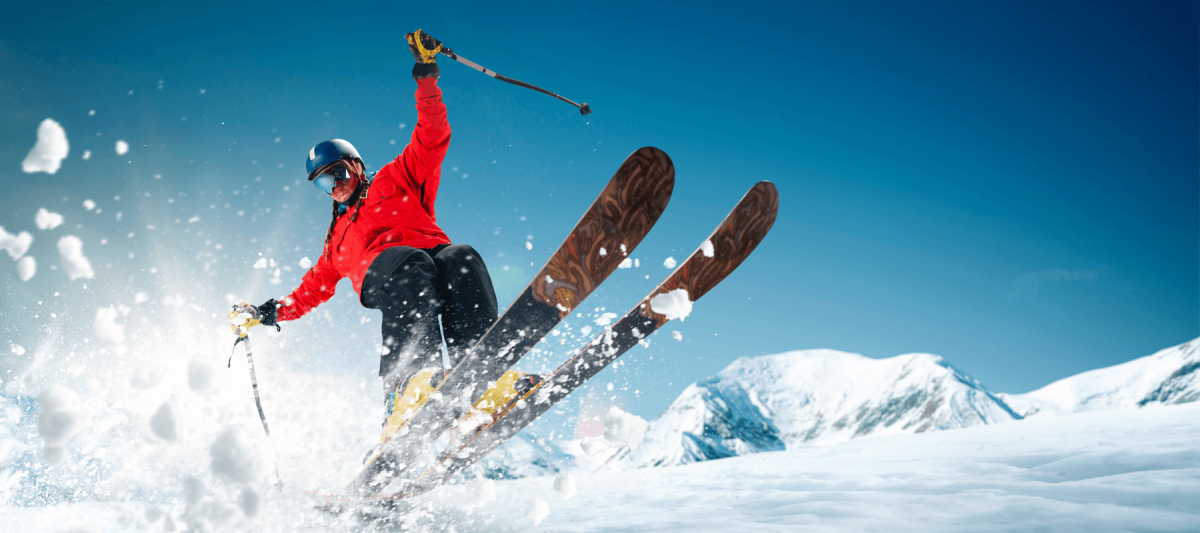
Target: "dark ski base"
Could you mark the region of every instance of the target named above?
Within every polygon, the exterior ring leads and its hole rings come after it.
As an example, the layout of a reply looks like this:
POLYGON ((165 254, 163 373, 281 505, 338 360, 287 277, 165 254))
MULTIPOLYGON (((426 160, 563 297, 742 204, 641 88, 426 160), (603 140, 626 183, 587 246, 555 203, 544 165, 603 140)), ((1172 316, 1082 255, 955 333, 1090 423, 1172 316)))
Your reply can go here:
POLYGON ((674 167, 669 157, 658 148, 646 147, 636 151, 628 157, 564 242, 524 291, 484 336, 454 368, 428 401, 409 422, 365 467, 347 489, 352 498, 366 498, 375 495, 416 462, 430 443, 469 407, 473 400, 530 350, 597 287, 643 239, 663 212, 673 191, 674 167))
POLYGON ((762 181, 752 187, 709 239, 713 247, 713 257, 707 257, 701 249, 695 252, 662 283, 610 329, 594 339, 582 350, 560 366, 538 387, 528 392, 504 412, 491 424, 480 429, 460 445, 454 446, 440 454, 436 463, 390 499, 402 499, 428 492, 456 473, 470 466, 507 440, 646 337, 670 320, 651 308, 651 299, 677 289, 686 289, 690 301, 695 302, 736 269, 765 237, 775 221, 779 203, 777 190, 770 181, 762 181))

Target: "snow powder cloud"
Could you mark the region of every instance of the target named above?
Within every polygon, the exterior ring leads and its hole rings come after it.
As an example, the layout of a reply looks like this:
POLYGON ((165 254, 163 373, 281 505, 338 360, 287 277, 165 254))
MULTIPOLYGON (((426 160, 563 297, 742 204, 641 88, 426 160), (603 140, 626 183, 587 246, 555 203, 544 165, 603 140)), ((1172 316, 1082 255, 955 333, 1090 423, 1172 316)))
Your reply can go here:
POLYGON ((76 394, 62 385, 54 385, 40 392, 37 398, 40 405, 40 411, 37 420, 37 433, 43 439, 45 460, 52 466, 58 466, 66 462, 69 456, 65 445, 67 441, 87 427, 90 423, 91 411, 85 407, 75 405, 76 394))
POLYGON ((683 322, 692 310, 692 303, 689 298, 687 290, 680 288, 666 293, 660 294, 651 299, 651 307, 653 311, 665 315, 669 321, 676 318, 683 322))
POLYGON ((27 252, 33 240, 32 235, 27 232, 22 232, 17 235, 11 235, 4 231, 3 227, 0 227, 0 248, 4 248, 13 260, 18 260, 27 252))
POLYGON ((188 367, 188 386, 195 394, 203 394, 212 390, 216 383, 217 374, 213 366, 198 356, 189 360, 188 367))
POLYGON ((89 261, 82 253, 83 243, 78 237, 71 235, 62 237, 58 242, 57 246, 60 253, 60 259, 63 267, 71 280, 79 278, 86 278, 90 279, 95 276, 89 261))
POLYGON ((115 150, 118 155, 123 155, 127 153, 129 149, 128 143, 122 140, 118 140, 115 146, 115 150))
POLYGON ((35 145, 29 152, 22 163, 22 168, 25 173, 43 172, 54 174, 59 170, 62 160, 68 156, 69 146, 65 131, 60 124, 48 117, 39 126, 37 132, 37 141, 35 145))
POLYGON ((31 256, 27 256, 20 259, 16 265, 18 276, 21 281, 27 281, 36 275, 36 260, 31 256))
POLYGON ((110 307, 98 309, 94 321, 94 331, 101 339, 108 340, 114 343, 121 344, 125 341, 124 327, 116 322, 119 313, 118 310, 110 306, 110 307))
POLYGON ((254 449, 239 429, 229 428, 224 431, 214 440, 209 450, 211 460, 210 467, 212 472, 216 477, 232 483, 250 483, 258 479, 256 455, 254 449))
POLYGON ((44 208, 39 208, 35 217, 35 222, 39 229, 46 230, 52 229, 62 224, 63 222, 63 215, 49 211, 44 208))

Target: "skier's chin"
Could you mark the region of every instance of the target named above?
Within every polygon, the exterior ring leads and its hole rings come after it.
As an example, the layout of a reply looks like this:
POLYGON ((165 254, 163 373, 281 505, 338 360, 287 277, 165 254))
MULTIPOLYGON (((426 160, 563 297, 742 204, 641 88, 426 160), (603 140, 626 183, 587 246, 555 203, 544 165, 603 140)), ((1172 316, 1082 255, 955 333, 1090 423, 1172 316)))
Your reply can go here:
POLYGON ((357 180, 351 179, 351 183, 347 183, 346 185, 335 188, 331 195, 333 199, 339 203, 344 204, 350 199, 357 186, 357 180))

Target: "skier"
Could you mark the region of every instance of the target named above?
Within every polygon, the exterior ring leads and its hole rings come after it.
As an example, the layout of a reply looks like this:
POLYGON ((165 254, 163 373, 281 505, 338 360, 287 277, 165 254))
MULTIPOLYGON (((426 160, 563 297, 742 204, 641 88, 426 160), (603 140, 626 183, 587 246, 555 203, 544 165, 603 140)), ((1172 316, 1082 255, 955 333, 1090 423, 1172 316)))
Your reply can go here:
POLYGON ((274 298, 257 307, 262 325, 298 319, 332 297, 339 279, 350 278, 363 306, 382 311, 382 352, 378 374, 383 378, 386 412, 381 444, 386 443, 443 380, 440 350, 443 332, 454 365, 497 319, 497 301, 487 267, 479 254, 469 245, 454 244, 437 224, 434 207, 440 181, 441 165, 447 150, 451 133, 437 80, 440 73, 435 57, 441 48, 441 42, 418 30, 405 36, 416 61, 411 73, 417 84, 416 96, 418 120, 409 143, 400 155, 369 178, 357 149, 342 139, 325 140, 309 150, 306 165, 309 181, 333 199, 332 216, 321 257, 304 276, 300 287, 278 302, 274 298))

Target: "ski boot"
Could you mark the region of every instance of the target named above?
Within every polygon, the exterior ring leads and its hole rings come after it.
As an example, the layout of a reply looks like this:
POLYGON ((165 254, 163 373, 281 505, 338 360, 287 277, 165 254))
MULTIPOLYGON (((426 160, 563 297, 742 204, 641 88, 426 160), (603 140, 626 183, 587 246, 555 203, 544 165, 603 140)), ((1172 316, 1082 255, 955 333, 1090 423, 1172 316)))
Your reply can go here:
POLYGON ((419 371, 407 380, 400 380, 390 392, 386 400, 387 413, 383 425, 379 443, 364 457, 364 464, 381 451, 394 435, 401 431, 422 405, 427 402, 431 395, 444 378, 443 369, 430 367, 419 371))
POLYGON ((489 425, 497 420, 511 409, 518 401, 527 396, 545 380, 541 375, 509 370, 502 375, 472 406, 451 428, 451 438, 458 442, 480 429, 489 425))

